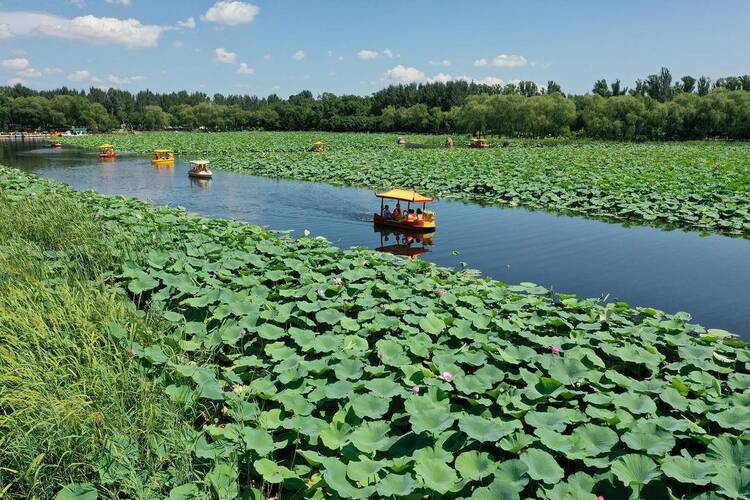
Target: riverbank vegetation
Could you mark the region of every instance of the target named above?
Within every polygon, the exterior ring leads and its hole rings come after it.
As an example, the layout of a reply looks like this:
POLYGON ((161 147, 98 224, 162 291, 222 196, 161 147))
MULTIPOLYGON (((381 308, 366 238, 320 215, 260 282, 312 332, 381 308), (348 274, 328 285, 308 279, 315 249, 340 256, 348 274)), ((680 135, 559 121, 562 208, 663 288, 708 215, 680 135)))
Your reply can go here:
MULTIPOLYGON (((179 464, 162 468, 157 495, 194 499, 207 492, 217 497, 364 497, 529 498, 742 498, 750 493, 750 349, 727 333, 690 324, 688 314, 667 315, 655 310, 558 295, 528 282, 512 286, 431 265, 361 249, 341 251, 316 238, 281 239, 260 228, 233 221, 210 219, 133 200, 80 192, 8 169, 0 169, 0 191, 10 212, 26 205, 33 214, 23 237, 43 246, 31 267, 55 265, 62 251, 69 266, 90 260, 72 238, 52 240, 42 228, 57 225, 56 210, 41 210, 47 200, 63 200, 67 217, 89 219, 111 239, 129 241, 143 253, 108 253, 106 277, 95 289, 114 300, 131 300, 146 317, 170 326, 134 335, 141 327, 101 329, 99 335, 123 350, 113 368, 146 376, 167 403, 195 416, 193 440, 179 452, 164 446, 156 457, 179 464), (180 473, 179 459, 192 461, 190 478, 180 473)), ((98 488, 115 496, 137 496, 118 466, 111 466, 77 489, 98 488)), ((24 433, 12 402, 2 401, 3 435, 24 433)), ((34 453, 20 454, 15 469, 31 469, 34 453)), ((62 326, 51 322, 45 332, 67 338, 62 326)), ((0 441, 4 466, 14 441, 0 441)), ((59 481, 44 468, 38 471, 38 480, 59 481)), ((33 346, 21 347, 16 356, 37 352, 33 346)), ((36 430, 42 437, 57 430, 41 426, 36 430)), ((162 419, 173 415, 168 407, 158 411, 162 419)), ((58 283, 43 283, 53 291, 58 283)))
POLYGON ((675 82, 666 67, 659 72, 639 81, 629 90, 618 80, 609 85, 605 80, 597 81, 588 95, 565 95, 558 84, 550 82, 543 86, 527 81, 505 85, 492 85, 455 81, 391 86, 367 96, 323 94, 316 97, 307 90, 283 100, 275 95, 266 97, 179 92, 159 94, 146 90, 136 94, 112 88, 106 91, 92 87, 87 93, 65 88, 46 91, 35 91, 21 86, 0 88, 0 130, 63 130, 77 125, 98 132, 119 128, 146 130, 166 129, 223 131, 248 129, 345 131, 350 132, 490 133, 513 137, 575 136, 629 141, 719 138, 750 139, 750 76, 720 78, 712 85, 709 79, 686 76, 675 82))
POLYGON ((424 136, 406 137, 409 142, 428 143, 439 147, 427 149, 412 149, 395 146, 395 136, 384 134, 246 132, 209 134, 191 133, 156 133, 66 138, 67 143, 92 148, 103 142, 112 142, 121 150, 147 154, 157 147, 171 147, 180 155, 209 158, 216 167, 271 177, 282 177, 380 189, 404 185, 443 198, 453 198, 555 211, 648 224, 659 224, 750 237, 750 171, 746 159, 750 153, 750 145, 743 143, 701 142, 640 144, 560 140, 514 140, 508 147, 493 147, 488 150, 468 150, 466 137, 457 138, 455 149, 440 148, 443 138, 424 136), (327 152, 318 154, 308 152, 311 142, 326 139, 327 152))
POLYGON ((0 202, 4 208, 0 223, 0 433, 0 496, 11 498, 52 498, 63 484, 96 481, 101 491, 113 494, 120 489, 142 499, 161 486, 165 473, 188 480, 191 476, 191 457, 181 452, 190 443, 192 416, 164 397, 165 384, 145 372, 124 348, 130 340, 151 341, 164 338, 163 329, 102 281, 103 273, 121 265, 127 255, 136 255, 133 239, 123 232, 107 232, 96 220, 94 212, 70 195, 42 195, 33 182, 3 170, 0 185, 0 202))

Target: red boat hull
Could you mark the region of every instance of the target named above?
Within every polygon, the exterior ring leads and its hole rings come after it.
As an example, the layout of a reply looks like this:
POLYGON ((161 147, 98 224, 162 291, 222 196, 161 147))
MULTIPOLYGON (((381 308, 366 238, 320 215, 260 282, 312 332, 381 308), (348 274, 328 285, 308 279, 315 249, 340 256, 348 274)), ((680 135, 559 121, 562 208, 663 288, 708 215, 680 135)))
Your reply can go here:
POLYGON ((435 229, 435 222, 426 222, 422 220, 406 221, 405 219, 397 221, 398 220, 388 219, 376 213, 373 216, 373 220, 375 224, 414 231, 430 231, 435 229))

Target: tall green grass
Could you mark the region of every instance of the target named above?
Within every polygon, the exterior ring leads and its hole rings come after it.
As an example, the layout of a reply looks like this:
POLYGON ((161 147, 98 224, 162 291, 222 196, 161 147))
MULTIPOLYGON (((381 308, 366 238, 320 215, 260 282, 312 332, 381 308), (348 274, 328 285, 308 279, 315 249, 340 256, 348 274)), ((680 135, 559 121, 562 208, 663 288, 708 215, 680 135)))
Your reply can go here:
POLYGON ((163 333, 157 324, 135 310, 133 304, 102 282, 105 272, 126 256, 136 257, 137 242, 126 234, 102 232, 91 212, 60 195, 47 195, 9 203, 0 193, 0 207, 5 207, 0 218, 0 497, 29 498, 51 498, 65 483, 93 481, 115 494, 140 497, 169 488, 168 481, 193 479, 189 453, 184 452, 191 437, 192 416, 175 407, 163 393, 161 382, 148 377, 143 368, 132 359, 123 342, 113 331, 139 341, 152 340, 163 333))

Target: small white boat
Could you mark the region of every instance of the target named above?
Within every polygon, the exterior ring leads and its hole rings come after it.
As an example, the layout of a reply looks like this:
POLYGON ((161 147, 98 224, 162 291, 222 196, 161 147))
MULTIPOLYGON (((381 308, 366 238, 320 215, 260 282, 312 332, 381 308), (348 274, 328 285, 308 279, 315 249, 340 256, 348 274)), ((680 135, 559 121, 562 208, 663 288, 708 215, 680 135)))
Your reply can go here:
POLYGON ((188 174, 190 177, 202 179, 210 179, 213 174, 208 168, 209 161, 205 160, 194 160, 189 163, 195 165, 189 170, 188 174))

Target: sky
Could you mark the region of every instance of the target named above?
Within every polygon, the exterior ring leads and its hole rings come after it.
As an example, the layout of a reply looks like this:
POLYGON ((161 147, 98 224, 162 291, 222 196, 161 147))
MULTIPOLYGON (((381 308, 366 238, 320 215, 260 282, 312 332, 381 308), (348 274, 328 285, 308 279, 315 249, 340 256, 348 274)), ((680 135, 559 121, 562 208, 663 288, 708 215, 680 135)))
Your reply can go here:
POLYGON ((597 79, 620 79, 627 86, 667 65, 675 78, 685 75, 717 77, 750 74, 750 0, 632 0, 625 2, 554 0, 448 2, 440 0, 222 0, 0 0, 0 84, 22 83, 34 89, 97 87, 161 91, 185 90, 212 93, 289 96, 301 90, 366 95, 390 84, 464 79, 491 84, 530 80, 542 84, 555 79, 567 93, 586 93, 597 79))

